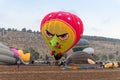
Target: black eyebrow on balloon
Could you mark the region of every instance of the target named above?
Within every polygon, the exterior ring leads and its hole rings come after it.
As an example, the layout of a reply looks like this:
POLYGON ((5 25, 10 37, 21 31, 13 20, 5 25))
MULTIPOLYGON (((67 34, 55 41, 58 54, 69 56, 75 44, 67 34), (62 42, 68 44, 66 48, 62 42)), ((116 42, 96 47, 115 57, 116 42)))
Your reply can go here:
POLYGON ((46 31, 47 33, 53 36, 55 35, 51 33, 50 33, 47 29, 46 31))
POLYGON ((57 35, 57 37, 63 36, 69 33, 63 33, 65 34, 57 35))

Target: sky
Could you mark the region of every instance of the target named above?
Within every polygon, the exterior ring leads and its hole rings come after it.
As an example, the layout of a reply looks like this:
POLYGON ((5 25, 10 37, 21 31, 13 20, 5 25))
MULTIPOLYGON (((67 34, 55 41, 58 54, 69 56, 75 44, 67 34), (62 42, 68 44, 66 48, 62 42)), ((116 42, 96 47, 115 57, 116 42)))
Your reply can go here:
POLYGON ((6 29, 10 28, 14 28, 20 30, 23 28, 34 30, 36 31, 40 31, 40 24, 45 15, 51 12, 61 11, 65 11, 70 12, 76 15, 82 19, 84 26, 84 31, 83 35, 98 36, 120 39, 120 0, 0 0, 0 28, 6 28, 6 29))

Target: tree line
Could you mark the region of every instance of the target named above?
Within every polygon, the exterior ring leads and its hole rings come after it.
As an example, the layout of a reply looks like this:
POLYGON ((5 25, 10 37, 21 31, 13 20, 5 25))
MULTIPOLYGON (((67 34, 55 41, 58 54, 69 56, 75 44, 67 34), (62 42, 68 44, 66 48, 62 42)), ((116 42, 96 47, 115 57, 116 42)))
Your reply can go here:
POLYGON ((33 31, 30 29, 23 28, 20 30, 13 28, 4 29, 6 28, 0 28, 0 32, 2 33, 6 33, 8 31, 19 31, 23 32, 36 33, 40 33, 40 31, 34 31, 36 30, 33 31))
MULTIPOLYGON (((108 41, 118 43, 120 43, 120 39, 110 38, 98 36, 95 36, 83 35, 83 39, 84 38, 88 40, 102 41, 108 41)), ((30 29, 23 28, 20 30, 13 28, 4 29, 6 28, 0 28, 1 35, 7 34, 5 33, 8 31, 19 31, 23 32, 36 33, 40 34, 40 31, 35 31, 34 29, 34 31, 30 29)))
POLYGON ((111 42, 120 43, 120 39, 112 38, 105 37, 97 36, 93 36, 85 35, 82 37, 88 40, 103 41, 107 41, 111 42))

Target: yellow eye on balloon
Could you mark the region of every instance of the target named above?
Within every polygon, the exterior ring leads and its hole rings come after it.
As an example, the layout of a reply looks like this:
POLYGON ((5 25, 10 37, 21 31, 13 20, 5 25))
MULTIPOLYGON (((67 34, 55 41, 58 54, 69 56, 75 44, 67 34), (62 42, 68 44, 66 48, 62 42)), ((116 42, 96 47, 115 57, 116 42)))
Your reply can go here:
POLYGON ((55 35, 49 32, 50 31, 45 30, 45 35, 49 38, 51 38, 55 35))
POLYGON ((64 40, 68 39, 69 36, 68 33, 64 33, 66 34, 58 35, 58 37, 60 40, 64 40))

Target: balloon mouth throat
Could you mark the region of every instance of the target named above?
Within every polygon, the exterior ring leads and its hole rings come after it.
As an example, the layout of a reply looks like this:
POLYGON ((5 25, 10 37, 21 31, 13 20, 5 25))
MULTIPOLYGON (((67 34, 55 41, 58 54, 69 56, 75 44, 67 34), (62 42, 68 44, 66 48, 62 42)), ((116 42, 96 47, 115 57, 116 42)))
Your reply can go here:
POLYGON ((51 52, 52 57, 54 54, 55 59, 58 60, 64 55, 60 52, 59 51, 56 55, 56 53, 53 49, 51 52))

